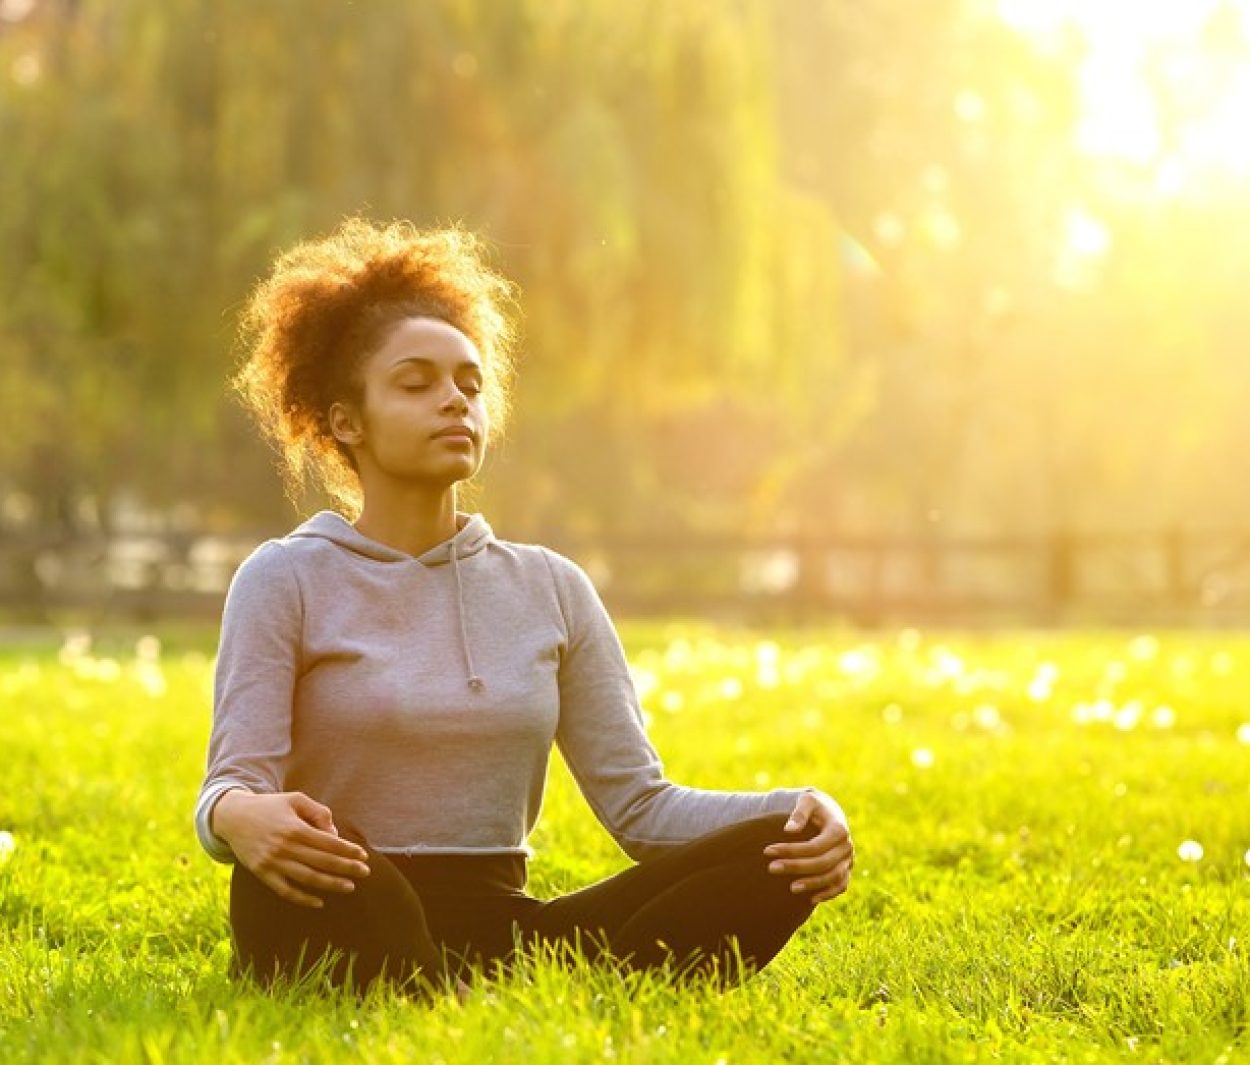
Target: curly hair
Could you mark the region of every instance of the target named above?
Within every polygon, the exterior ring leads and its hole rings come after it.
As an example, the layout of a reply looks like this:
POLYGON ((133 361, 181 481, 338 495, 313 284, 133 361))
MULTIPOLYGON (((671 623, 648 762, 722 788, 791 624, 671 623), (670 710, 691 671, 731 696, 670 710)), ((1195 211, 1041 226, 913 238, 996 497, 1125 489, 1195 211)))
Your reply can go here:
POLYGON ((229 382, 278 453, 285 487, 292 503, 310 478, 354 518, 363 502, 353 455, 332 433, 327 413, 333 401, 363 401, 363 364, 390 326, 408 316, 435 316, 458 328, 477 346, 483 362, 483 396, 490 419, 490 439, 498 435, 505 420, 514 368, 512 354, 515 332, 508 313, 514 302, 512 283, 486 265, 482 240, 456 225, 421 232, 402 220, 383 226, 353 216, 327 237, 301 242, 278 257, 271 272, 254 287, 241 316, 240 333, 243 361, 229 382))

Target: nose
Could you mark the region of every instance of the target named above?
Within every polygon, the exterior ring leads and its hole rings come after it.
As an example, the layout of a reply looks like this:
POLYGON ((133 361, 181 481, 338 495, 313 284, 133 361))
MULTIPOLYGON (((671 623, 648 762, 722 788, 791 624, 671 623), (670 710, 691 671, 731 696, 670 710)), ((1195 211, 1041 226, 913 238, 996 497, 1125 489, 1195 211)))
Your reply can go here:
POLYGON ((458 385, 452 382, 448 392, 444 398, 442 405, 443 411, 451 411, 468 412, 468 401, 461 389, 458 385))

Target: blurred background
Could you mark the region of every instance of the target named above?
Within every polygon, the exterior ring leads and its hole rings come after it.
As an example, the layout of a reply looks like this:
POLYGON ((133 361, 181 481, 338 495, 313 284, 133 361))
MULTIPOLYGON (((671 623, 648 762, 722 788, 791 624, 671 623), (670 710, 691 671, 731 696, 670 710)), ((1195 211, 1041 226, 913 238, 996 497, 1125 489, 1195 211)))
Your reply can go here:
POLYGON ((333 228, 349 212, 425 225, 459 220, 488 238, 498 266, 521 286, 521 365, 511 430, 468 499, 506 539, 544 541, 584 563, 614 610, 859 623, 1242 624, 1250 620, 1250 356, 1250 0, 367 0, 0 0, 0 612, 13 622, 216 613, 233 568, 262 537, 281 534, 327 501, 285 499, 272 455, 227 393, 239 306, 280 248, 333 228))

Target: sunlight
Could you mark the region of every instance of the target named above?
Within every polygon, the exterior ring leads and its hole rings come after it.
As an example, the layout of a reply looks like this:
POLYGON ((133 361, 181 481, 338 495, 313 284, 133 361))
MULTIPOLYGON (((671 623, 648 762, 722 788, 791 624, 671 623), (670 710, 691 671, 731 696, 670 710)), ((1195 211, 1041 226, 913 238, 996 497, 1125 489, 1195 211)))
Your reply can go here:
POLYGON ((1175 195, 1197 170, 1243 178, 1250 177, 1250 139, 1245 136, 1246 115, 1250 106, 1250 0, 1188 0, 1105 0, 1096 4, 1075 0, 998 0, 998 16, 1015 31, 1031 39, 1041 51, 1055 54, 1069 47, 1073 30, 1081 37, 1081 58, 1077 77, 1082 111, 1076 134, 1077 145, 1088 154, 1155 168, 1156 189, 1164 196, 1175 195))
POLYGON ((1068 214, 1065 225, 1067 246, 1080 256, 1089 257, 1101 256, 1109 250, 1111 243, 1111 233, 1107 226, 1097 218, 1082 209, 1073 209, 1068 214))

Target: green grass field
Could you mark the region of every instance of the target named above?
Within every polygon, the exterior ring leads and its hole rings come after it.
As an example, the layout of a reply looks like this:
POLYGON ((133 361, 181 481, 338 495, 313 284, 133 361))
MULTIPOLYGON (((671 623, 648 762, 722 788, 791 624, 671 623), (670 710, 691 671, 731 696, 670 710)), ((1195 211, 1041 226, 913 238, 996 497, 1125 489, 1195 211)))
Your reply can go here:
MULTIPOLYGON (((212 631, 98 635, 92 645, 56 636, 0 647, 0 1061, 448 1062, 617 1060, 627 1062, 1250 1061, 1250 636, 1014 633, 993 638, 952 634, 755 633, 696 626, 621 626, 670 778, 706 788, 818 784, 848 810, 859 856, 850 893, 822 907, 771 967, 726 996, 707 987, 679 988, 655 974, 624 978, 588 966, 570 971, 535 960, 506 979, 479 983, 469 1001, 417 1006, 381 989, 363 1003, 303 986, 272 996, 235 988, 228 980, 227 870, 201 854, 190 826, 211 715, 212 631)), ((530 890, 539 896, 579 887, 626 864, 556 763, 534 845, 530 890)))

